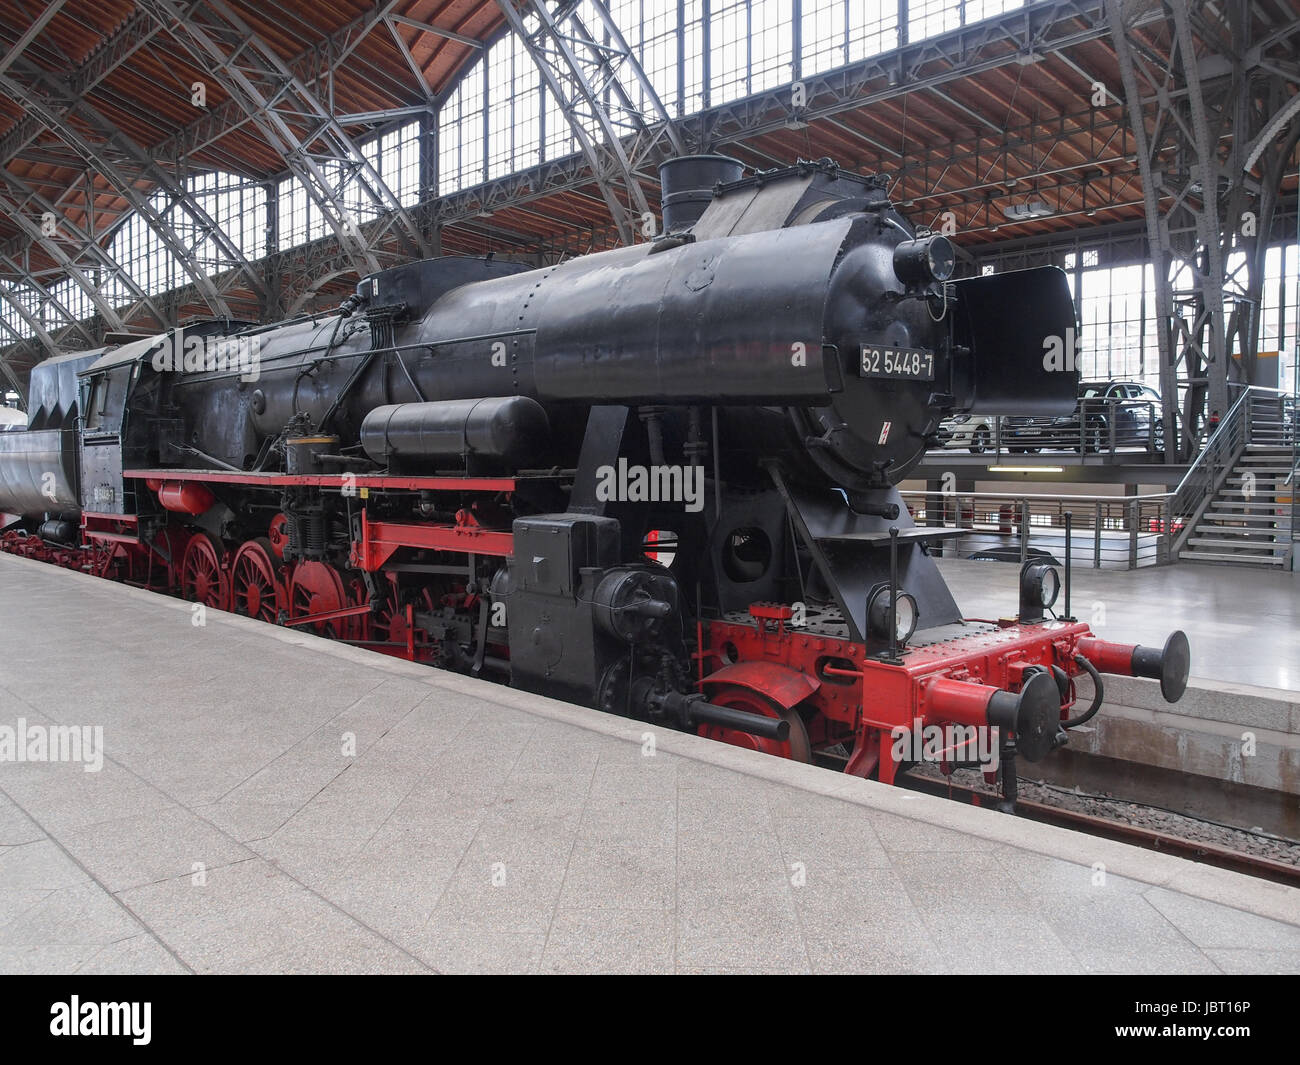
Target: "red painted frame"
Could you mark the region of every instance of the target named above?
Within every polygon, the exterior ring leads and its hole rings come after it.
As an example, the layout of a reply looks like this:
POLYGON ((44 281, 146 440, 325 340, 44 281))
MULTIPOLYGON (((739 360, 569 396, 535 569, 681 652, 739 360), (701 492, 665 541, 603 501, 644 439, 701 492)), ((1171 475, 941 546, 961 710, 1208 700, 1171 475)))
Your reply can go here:
POLYGON ((513 554, 513 533, 483 529, 467 518, 454 524, 422 524, 370 521, 364 508, 361 512, 361 540, 352 542, 350 564, 356 568, 373 572, 379 570, 401 547, 506 557, 513 554))
MULTIPOLYGON (((1068 620, 1023 624, 1011 619, 981 623, 993 629, 909 649, 899 663, 870 658, 865 647, 845 639, 804 631, 790 624, 790 608, 757 603, 751 609, 752 623, 723 620, 704 622, 701 656, 722 666, 704 675, 700 685, 707 694, 712 684, 725 683, 738 666, 749 666, 747 683, 785 706, 780 692, 796 677, 814 688, 800 703, 817 711, 809 727, 814 748, 840 742, 853 745, 847 772, 865 776, 878 768, 878 779, 892 784, 897 766, 888 754, 895 730, 948 722, 965 723, 988 702, 988 687, 1018 692, 1029 666, 1058 667, 1072 677, 1081 672, 1074 659, 1081 642, 1096 654, 1103 642, 1094 638, 1087 624, 1068 620), (951 684, 940 697, 932 682, 940 677, 970 687, 970 709, 956 714, 951 684)), ((1073 696, 1062 704, 1063 719, 1073 703, 1073 696)), ((1116 666, 1123 655, 1112 655, 1106 664, 1116 666)))
POLYGON ((516 478, 470 477, 417 477, 378 475, 259 473, 255 472, 164 469, 123 471, 123 478, 142 480, 215 482, 260 487, 308 486, 343 489, 360 488, 486 492, 513 492, 517 486, 516 478))

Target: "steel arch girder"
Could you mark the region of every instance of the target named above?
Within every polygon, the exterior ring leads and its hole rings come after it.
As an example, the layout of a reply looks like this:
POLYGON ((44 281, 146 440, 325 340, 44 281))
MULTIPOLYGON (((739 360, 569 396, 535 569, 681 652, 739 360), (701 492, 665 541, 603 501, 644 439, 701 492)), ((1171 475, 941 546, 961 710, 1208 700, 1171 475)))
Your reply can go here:
POLYGON ((107 179, 136 212, 140 214, 190 275, 214 313, 229 316, 229 309, 223 298, 174 229, 117 170, 101 150, 88 142, 48 105, 6 75, 0 75, 0 88, 31 112, 39 116, 58 137, 78 154, 84 161, 107 179))
MULTIPOLYGON (((91 284, 76 264, 76 260, 68 255, 57 242, 45 234, 24 212, 27 204, 33 202, 44 211, 54 210, 52 205, 10 172, 0 169, 0 179, 21 194, 22 200, 11 200, 7 193, 0 191, 0 202, 9 202, 14 220, 30 239, 46 249, 50 254, 86 292, 104 319, 115 329, 123 329, 125 320, 131 316, 121 317, 115 308, 104 299, 98 287, 91 284)), ((78 257, 89 253, 109 272, 122 280, 137 301, 162 324, 167 324, 158 307, 124 267, 113 258, 110 253, 64 216, 61 223, 77 238, 81 245, 78 257)))
POLYGON ((668 131, 678 149, 682 144, 656 93, 601 0, 590 0, 614 43, 612 47, 598 45, 582 21, 576 4, 567 4, 557 10, 558 20, 541 0, 497 0, 511 28, 534 62, 548 89, 562 109, 625 244, 635 243, 635 231, 630 214, 642 216, 650 214, 646 197, 608 109, 589 75, 589 70, 600 69, 631 120, 636 136, 651 138, 650 128, 633 106, 609 59, 609 51, 616 51, 619 65, 629 65, 657 111, 658 127, 668 131), (597 125, 602 139, 598 141, 583 124, 582 117, 588 117, 597 125), (627 192, 630 210, 625 209, 614 191, 616 182, 627 192), (579 44, 593 55, 584 63, 574 48, 579 44), (526 25, 528 16, 538 21, 535 30, 526 25))
POLYGON ((1248 188, 1248 172, 1259 164, 1265 181, 1276 172, 1279 153, 1290 153, 1289 138, 1277 143, 1261 133, 1280 134, 1291 117, 1267 119, 1242 104, 1268 91, 1278 75, 1262 62, 1256 68, 1243 57, 1280 38, 1275 34, 1264 42, 1252 39, 1250 8, 1243 0, 1228 0, 1212 25, 1208 11, 1194 12, 1176 0, 1153 0, 1135 10, 1117 0, 1105 0, 1106 17, 1119 68, 1143 186, 1148 248, 1157 278, 1156 294, 1162 392, 1167 426, 1174 428, 1178 385, 1186 385, 1188 398, 1179 432, 1166 432, 1166 455, 1172 459, 1179 443, 1186 454, 1196 445, 1198 414, 1229 408, 1228 375, 1232 340, 1239 339, 1244 362, 1258 348, 1258 314, 1245 323, 1224 313, 1224 302, 1236 284, 1249 292, 1258 283, 1258 245, 1276 201, 1277 187, 1248 188), (1135 33, 1138 19, 1153 12, 1170 24, 1167 47, 1135 33), (1191 284, 1176 293, 1167 279, 1169 266, 1178 260, 1191 265, 1191 284), (1242 209, 1258 194, 1260 215, 1254 236, 1238 226, 1242 209), (1207 75, 1203 63, 1216 57, 1197 54, 1195 34, 1214 39, 1219 68, 1207 75), (1225 263, 1233 248, 1246 252, 1246 282, 1230 277, 1225 263), (1232 145, 1227 158, 1220 158, 1219 146, 1229 136, 1232 145), (1143 83, 1150 88, 1142 101, 1143 83))
MULTIPOLYGON (((375 269, 375 262, 360 226, 311 155, 310 146, 318 140, 329 146, 328 155, 354 171, 377 213, 379 226, 396 225, 418 257, 428 254, 425 239, 403 206, 331 113, 279 55, 265 44, 224 0, 198 0, 185 6, 176 0, 138 0, 198 61, 214 64, 226 90, 277 150, 320 207, 341 245, 352 253, 360 268, 375 269), (318 124, 305 142, 276 108, 280 100, 290 101, 295 118, 309 116, 318 124), (235 45, 223 48, 222 33, 233 31, 235 45), (256 76, 277 88, 270 96, 257 83, 256 76)), ((372 25, 383 24, 380 17, 372 25)))
POLYGON ((6 266, 22 279, 20 283, 34 290, 42 299, 54 306, 64 320, 66 329, 73 329, 80 333, 85 340, 93 346, 97 341, 92 332, 78 319, 74 317, 70 309, 50 291, 33 277, 31 273, 6 255, 0 254, 0 264, 6 266))
POLYGON ((53 338, 36 316, 31 313, 14 294, 8 285, 0 284, 0 298, 4 299, 28 325, 41 343, 51 355, 58 354, 60 350, 53 338))
MULTIPOLYGON (((101 315, 112 329, 124 329, 124 321, 115 308, 105 300, 97 287, 91 283, 73 259, 52 239, 44 234, 36 224, 23 213, 20 206, 9 199, 7 194, 0 192, 0 201, 9 204, 13 219, 32 241, 43 247, 51 256, 86 293, 101 315)), ((126 276, 121 267, 115 264, 109 269, 115 269, 120 276, 126 276)), ((11 181, 12 176, 1 170, 0 175, 11 181)))

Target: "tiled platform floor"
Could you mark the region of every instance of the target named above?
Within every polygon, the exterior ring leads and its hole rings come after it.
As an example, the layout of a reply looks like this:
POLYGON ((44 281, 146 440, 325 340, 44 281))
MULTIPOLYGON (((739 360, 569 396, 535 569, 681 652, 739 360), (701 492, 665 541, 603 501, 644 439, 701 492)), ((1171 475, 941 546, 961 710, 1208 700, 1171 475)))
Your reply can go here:
MULTIPOLYGON (((1100 636, 1120 642, 1162 646, 1171 629, 1186 630, 1192 651, 1191 677, 1300 691, 1300 573, 1269 571, 1244 567, 1186 563, 1127 571, 1072 567, 1072 613, 1091 624, 1100 636)), ((938 565, 966 617, 1014 615, 1017 608, 1017 565, 941 558, 938 565)))
POLYGON ((926 971, 1177 972, 1300 971, 1300 891, 656 729, 651 755, 644 726, 213 612, 196 628, 188 604, 0 555, 0 723, 103 725, 106 756, 100 773, 72 764, 0 762, 0 972, 926 971))

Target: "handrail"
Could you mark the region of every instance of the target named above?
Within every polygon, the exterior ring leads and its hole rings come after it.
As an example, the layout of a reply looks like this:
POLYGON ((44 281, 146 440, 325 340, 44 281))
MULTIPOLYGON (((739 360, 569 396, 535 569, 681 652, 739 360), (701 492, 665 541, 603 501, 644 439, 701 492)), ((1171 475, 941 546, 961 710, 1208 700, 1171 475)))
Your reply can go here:
POLYGON ((1228 415, 1222 419, 1215 431, 1207 439, 1202 451, 1189 466, 1173 495, 1180 496, 1194 478, 1197 471, 1218 448, 1222 436, 1225 440, 1230 431, 1230 427, 1239 416, 1239 412, 1249 400, 1253 386, 1247 386, 1230 409, 1228 415))
MULTIPOLYGON (((1290 469, 1286 482, 1290 487, 1290 529, 1289 546, 1286 558, 1286 567, 1295 572, 1297 557, 1297 544, 1300 544, 1300 527, 1297 522, 1300 511, 1300 502, 1297 498, 1297 472, 1300 468, 1300 426, 1297 421, 1300 410, 1300 398, 1293 394, 1289 396, 1291 425, 1291 448, 1290 469)), ((1285 402, 1283 419, 1285 423, 1285 402)))
POLYGON ((968 529, 973 536, 1014 534, 1026 554, 1032 534, 1057 536, 1072 515, 1075 539, 1071 555, 1090 559, 1095 568, 1109 563, 1133 568, 1149 562, 1156 564, 1172 561, 1168 550, 1170 528, 1169 493, 1144 494, 1139 496, 946 491, 930 489, 910 489, 900 492, 918 524, 955 523, 968 529))
POLYGON ((999 461, 1008 455, 1051 450, 1075 451, 1079 454, 1081 464, 1088 465, 1094 455, 1098 460, 1145 453, 1153 458, 1163 457, 1163 426, 1159 416, 1159 405, 1149 400, 1119 399, 1115 397, 1082 397, 1071 415, 1055 418, 991 414, 971 416, 991 423, 991 435, 985 434, 985 443, 977 450, 974 432, 968 445, 975 454, 988 452, 999 461), (1124 420, 1138 411, 1145 411, 1145 418, 1134 417, 1132 426, 1124 420))
POLYGON ((1280 390, 1246 386, 1215 431, 1208 438, 1201 452, 1191 464, 1174 492, 1170 507, 1173 517, 1183 519, 1183 527, 1176 535, 1170 550, 1175 558, 1192 534, 1196 525, 1244 452, 1250 436, 1250 412, 1252 400, 1261 393, 1280 394, 1280 390))
MULTIPOLYGON (((1100 565, 1103 557, 1138 566, 1139 536, 1156 533, 1155 559, 1157 563, 1175 560, 1253 441, 1258 443, 1267 431, 1279 448, 1291 447, 1291 472, 1287 483, 1300 488, 1300 400, 1293 392, 1259 386, 1237 386, 1241 392, 1173 491, 1130 496, 1015 492, 962 491, 927 488, 900 492, 910 505, 916 504, 917 521, 952 520, 948 500, 957 500, 956 523, 971 522, 981 528, 995 523, 1002 534, 1030 524, 1041 529, 1046 522, 1055 528, 1071 508, 1078 507, 1084 522, 1075 529, 1081 533, 1092 520, 1094 565, 1100 565), (1128 549, 1119 548, 1118 557, 1103 542, 1103 533, 1128 533, 1128 549), (1264 428, 1261 418, 1282 427, 1281 436, 1264 428)), ((1300 491, 1291 491, 1291 540, 1292 558, 1300 558, 1300 491)), ((1141 546, 1142 558, 1151 560, 1149 538, 1141 546)))
POLYGON ((1053 494, 1007 493, 978 491, 949 491, 921 489, 900 490, 902 496, 958 496, 997 499, 1056 501, 1069 501, 1115 503, 1130 503, 1135 500, 1163 500, 1172 497, 1173 492, 1132 495, 1090 495, 1057 493, 1053 494))

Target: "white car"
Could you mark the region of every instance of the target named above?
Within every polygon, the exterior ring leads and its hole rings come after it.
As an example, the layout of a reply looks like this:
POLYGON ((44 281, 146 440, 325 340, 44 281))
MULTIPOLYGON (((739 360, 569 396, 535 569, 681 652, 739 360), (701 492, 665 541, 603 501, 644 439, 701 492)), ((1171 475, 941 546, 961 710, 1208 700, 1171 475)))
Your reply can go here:
POLYGON ((968 448, 971 453, 980 454, 993 448, 995 434, 996 418, 984 415, 968 415, 955 415, 943 421, 941 428, 946 437, 943 447, 948 448, 968 448))

